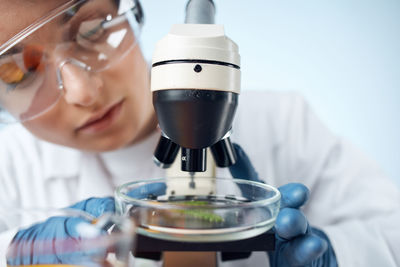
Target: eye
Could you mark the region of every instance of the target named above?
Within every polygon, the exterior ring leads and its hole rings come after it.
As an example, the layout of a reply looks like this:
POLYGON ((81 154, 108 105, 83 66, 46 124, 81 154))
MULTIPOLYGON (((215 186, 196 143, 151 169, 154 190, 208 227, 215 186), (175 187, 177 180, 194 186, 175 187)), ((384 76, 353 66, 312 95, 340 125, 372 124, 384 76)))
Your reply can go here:
POLYGON ((105 20, 99 19, 95 19, 91 20, 85 21, 80 24, 79 29, 77 35, 77 40, 79 44, 81 42, 79 41, 94 42, 92 43, 97 42, 104 40, 104 36, 106 35, 105 31, 103 27, 103 21, 105 20))
POLYGON ((103 21, 99 19, 97 19, 95 20, 87 21, 81 24, 81 27, 79 32, 80 36, 86 39, 89 39, 94 41, 101 37, 101 36, 104 32, 103 28, 102 27, 102 23, 103 21))
POLYGON ((28 71, 29 72, 33 72, 37 71, 40 67, 43 60, 43 47, 42 47, 38 45, 34 45, 30 44, 32 45, 27 45, 24 47, 23 54, 23 60, 25 67, 28 71))

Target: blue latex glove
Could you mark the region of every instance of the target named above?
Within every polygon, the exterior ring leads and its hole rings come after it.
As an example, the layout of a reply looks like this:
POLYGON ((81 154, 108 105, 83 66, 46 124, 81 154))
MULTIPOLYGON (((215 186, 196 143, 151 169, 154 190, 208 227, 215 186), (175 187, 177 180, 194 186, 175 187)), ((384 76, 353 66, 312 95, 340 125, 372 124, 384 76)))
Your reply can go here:
MULTIPOLYGON (((92 260, 93 256, 100 257, 105 256, 105 251, 98 250, 90 251, 83 251, 79 252, 79 241, 81 238, 77 230, 78 223, 90 223, 83 218, 75 217, 51 217, 42 223, 36 224, 26 229, 19 231, 14 237, 10 245, 9 252, 7 256, 7 262, 8 266, 38 264, 55 264, 59 263, 66 264, 71 264, 95 266, 92 260), (73 253, 66 253, 66 249, 73 250, 73 253), (51 244, 55 241, 56 245, 51 244)), ((115 213, 115 202, 113 197, 105 198, 91 198, 79 202, 67 208, 74 209, 83 211, 97 218, 107 212, 115 213)), ((129 192, 128 195, 135 198, 148 198, 152 196, 164 195, 166 190, 166 183, 152 183, 154 184, 144 185, 129 192)), ((104 229, 103 234, 107 233, 104 229)))
POLYGON ((133 198, 141 199, 145 199, 145 198, 149 199, 159 197, 157 196, 165 195, 166 193, 166 184, 163 182, 158 182, 156 183, 146 184, 137 188, 134 189, 128 192, 127 195, 133 198))
MULTIPOLYGON (((94 254, 98 257, 106 257, 106 251, 100 249, 89 251, 80 251, 78 242, 82 239, 77 230, 78 224, 89 224, 89 222, 80 217, 59 217, 51 217, 44 222, 36 224, 24 230, 20 230, 14 237, 9 247, 7 255, 7 266, 42 264, 75 264, 80 265, 95 266, 91 260, 94 254)), ((91 198, 77 203, 69 207, 69 208, 83 211, 90 214, 96 218, 107 212, 115 212, 115 206, 113 197, 106 198, 91 198)), ((106 234, 105 229, 102 234, 106 234)))
MULTIPOLYGON (((291 266, 326 266, 330 267, 337 266, 336 256, 329 240, 329 239, 323 231, 309 226, 308 222, 305 216, 299 209, 307 201, 309 194, 309 190, 304 185, 297 183, 291 183, 278 188, 281 194, 281 204, 280 211, 277 217, 274 230, 276 239, 275 251, 269 252, 270 264, 272 266, 286 267, 291 266)), ((233 177, 262 182, 247 156, 243 150, 239 145, 234 144, 238 159, 235 165, 229 168, 233 177)))

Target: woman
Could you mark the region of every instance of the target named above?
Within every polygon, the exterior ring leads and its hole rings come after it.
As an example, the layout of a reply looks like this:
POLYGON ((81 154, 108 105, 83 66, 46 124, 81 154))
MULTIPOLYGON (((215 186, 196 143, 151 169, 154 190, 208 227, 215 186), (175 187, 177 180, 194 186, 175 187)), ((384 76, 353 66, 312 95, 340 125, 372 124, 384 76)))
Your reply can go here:
MULTIPOLYGON (((116 186, 136 178, 165 176, 165 172, 152 164, 151 156, 159 136, 156 117, 151 102, 148 67, 137 41, 139 29, 142 22, 142 13, 137 1, 96 0, 86 1, 0 1, 1 19, 0 50, 0 91, 1 118, 3 122, 22 122, 1 130, 0 169, 0 202, 4 210, 70 206, 97 215, 113 209, 113 199, 109 197, 116 186)), ((388 179, 383 176, 377 167, 349 144, 331 134, 318 120, 300 97, 294 94, 282 94, 249 92, 242 95, 233 128, 233 141, 245 148, 260 177, 266 182, 275 186, 289 184, 280 188, 283 198, 283 207, 276 222, 277 248, 269 257, 270 264, 278 266, 310 265, 331 266, 395 266, 400 264, 399 245, 395 237, 400 233, 396 226, 400 222, 399 191, 388 179), (308 194, 306 187, 292 182, 304 183, 311 191, 310 200, 304 207, 304 214, 298 210, 306 201, 308 194)), ((12 222, 3 217, 0 223, 2 256, 10 245, 16 247, 27 236, 34 236, 27 246, 34 251, 36 237, 52 237, 50 221, 16 233, 12 222)), ((244 152, 238 148, 239 163, 230 170, 235 176, 257 179, 244 152)), ((269 266, 266 253, 254 253, 249 260, 226 262, 229 265, 269 266)), ((61 259, 56 255, 47 262, 32 254, 28 263, 52 263, 61 259)), ((18 254, 7 257, 9 266, 23 263, 18 254)), ((228 176, 228 170, 220 169, 216 176, 228 176)))

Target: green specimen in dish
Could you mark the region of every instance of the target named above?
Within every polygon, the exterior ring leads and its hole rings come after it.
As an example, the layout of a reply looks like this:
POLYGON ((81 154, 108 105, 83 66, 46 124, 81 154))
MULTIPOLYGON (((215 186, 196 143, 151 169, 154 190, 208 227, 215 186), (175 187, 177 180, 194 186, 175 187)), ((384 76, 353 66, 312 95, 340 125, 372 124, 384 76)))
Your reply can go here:
MULTIPOLYGON (((179 213, 202 220, 207 221, 211 223, 215 222, 216 223, 220 223, 224 221, 224 218, 212 212, 205 210, 200 209, 196 210, 186 209, 182 209, 184 210, 177 210, 179 213)), ((179 202, 174 202, 174 204, 181 204, 191 206, 202 206, 209 205, 210 203, 206 201, 181 201, 179 202)))

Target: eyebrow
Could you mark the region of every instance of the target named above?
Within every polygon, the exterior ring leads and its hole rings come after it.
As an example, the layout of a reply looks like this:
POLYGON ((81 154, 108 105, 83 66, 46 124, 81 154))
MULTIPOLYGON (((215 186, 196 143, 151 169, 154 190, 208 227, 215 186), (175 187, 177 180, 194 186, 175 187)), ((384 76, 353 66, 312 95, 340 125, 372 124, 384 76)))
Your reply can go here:
MULTIPOLYGON (((62 19, 61 18, 60 23, 66 23, 70 21, 76 14, 79 10, 82 7, 89 2, 86 0, 87 1, 83 1, 81 4, 74 6, 75 7, 71 10, 69 10, 63 14, 62 19)), ((72 3, 76 4, 80 0, 76 0, 72 3)))

